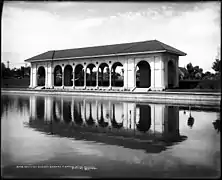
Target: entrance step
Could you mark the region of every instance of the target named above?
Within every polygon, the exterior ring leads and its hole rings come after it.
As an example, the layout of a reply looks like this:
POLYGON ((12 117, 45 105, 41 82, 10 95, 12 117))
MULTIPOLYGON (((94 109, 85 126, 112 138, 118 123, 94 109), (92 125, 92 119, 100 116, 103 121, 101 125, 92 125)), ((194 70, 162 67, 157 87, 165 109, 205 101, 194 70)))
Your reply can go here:
POLYGON ((132 91, 137 92, 148 92, 149 90, 149 88, 136 88, 132 91))
POLYGON ((34 89, 40 90, 44 88, 46 86, 38 86, 34 89))

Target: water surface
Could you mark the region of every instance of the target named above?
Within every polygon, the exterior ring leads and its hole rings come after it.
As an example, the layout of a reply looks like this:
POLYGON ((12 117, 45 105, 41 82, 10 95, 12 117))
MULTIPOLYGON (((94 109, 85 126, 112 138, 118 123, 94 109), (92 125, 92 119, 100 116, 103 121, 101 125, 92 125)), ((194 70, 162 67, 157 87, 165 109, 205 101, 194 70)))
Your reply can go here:
POLYGON ((220 111, 219 107, 208 107, 178 106, 167 104, 160 104, 113 101, 102 99, 77 97, 73 96, 10 95, 5 94, 1 96, 2 150, 2 168, 3 176, 24 177, 136 177, 216 177, 220 175, 220 111))

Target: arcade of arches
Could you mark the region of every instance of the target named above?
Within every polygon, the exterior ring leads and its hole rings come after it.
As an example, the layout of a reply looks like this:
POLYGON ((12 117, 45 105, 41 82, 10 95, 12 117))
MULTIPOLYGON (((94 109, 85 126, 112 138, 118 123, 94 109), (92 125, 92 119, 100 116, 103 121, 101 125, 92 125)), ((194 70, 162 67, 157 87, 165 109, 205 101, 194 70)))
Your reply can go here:
POLYGON ((58 97, 54 97, 46 96, 48 97, 38 96, 30 96, 29 103, 30 121, 34 121, 38 120, 46 124, 55 122, 60 123, 70 124, 84 126, 88 126, 100 128, 115 129, 126 129, 130 131, 123 131, 126 133, 136 129, 145 135, 146 134, 150 136, 150 133, 155 132, 164 133, 164 135, 179 135, 179 106, 169 106, 161 104, 133 103, 125 102, 121 103, 113 101, 105 101, 73 98, 65 99, 58 97))
POLYGON ((178 64, 179 56, 175 55, 167 55, 152 55, 140 57, 135 56, 128 58, 124 57, 101 59, 91 59, 67 61, 66 60, 54 61, 31 62, 31 69, 30 88, 36 88, 37 86, 44 87, 47 89, 51 88, 60 89, 91 89, 95 90, 108 89, 132 91, 136 89, 157 90, 163 90, 170 88, 178 87, 179 83, 178 70, 178 64))

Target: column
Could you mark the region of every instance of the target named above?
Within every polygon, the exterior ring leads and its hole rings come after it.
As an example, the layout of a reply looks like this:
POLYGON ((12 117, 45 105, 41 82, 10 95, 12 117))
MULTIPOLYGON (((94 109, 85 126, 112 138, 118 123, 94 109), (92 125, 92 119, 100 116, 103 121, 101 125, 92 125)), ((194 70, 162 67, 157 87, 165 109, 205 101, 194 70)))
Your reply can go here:
POLYGON ((151 64, 150 62, 151 74, 151 90, 155 90, 155 57, 153 57, 152 60, 151 64))
POLYGON ((103 72, 104 68, 101 67, 101 86, 103 86, 103 72))
POLYGON ((90 67, 90 86, 92 86, 92 69, 90 67))
POLYGON ((86 87, 86 67, 84 67, 84 90, 86 87))
POLYGON ((179 87, 179 78, 178 65, 178 59, 175 59, 175 66, 176 70, 175 81, 175 87, 179 87))
POLYGON ((45 88, 48 88, 48 63, 46 63, 46 66, 43 66, 45 70, 45 88))
POLYGON ((54 68, 52 66, 52 74, 51 72, 52 76, 51 74, 51 79, 52 85, 51 83, 52 90, 54 87, 54 68))
POLYGON ((53 83, 53 69, 51 63, 46 66, 48 66, 47 69, 48 69, 47 72, 48 72, 47 81, 48 82, 47 85, 48 88, 53 88, 54 84, 53 83))
POLYGON ((128 63, 126 59, 124 66, 124 89, 128 89, 128 63))
POLYGON ((62 65, 62 87, 64 90, 64 79, 65 81, 64 74, 64 65, 62 65))
POLYGON ((128 79, 127 85, 128 83, 128 88, 132 90, 133 89, 136 87, 136 83, 135 72, 136 71, 135 62, 133 61, 136 61, 132 58, 129 58, 128 61, 128 68, 126 73, 128 74, 127 81, 128 79))
POLYGON ((73 66, 73 84, 72 88, 75 89, 75 66, 73 66))
POLYGON ((34 64, 32 69, 33 69, 32 83, 33 81, 33 87, 34 89, 37 85, 37 66, 36 64, 34 68, 34 64))
POLYGON ((30 83, 29 88, 32 88, 33 86, 32 80, 33 78, 33 72, 32 65, 31 63, 30 70, 30 83))
POLYGON ((96 76, 96 89, 100 88, 99 87, 99 67, 97 67, 96 76))
POLYGON ((113 86, 115 86, 115 69, 113 69, 113 86))
POLYGON ((164 59, 165 58, 161 57, 161 66, 160 70, 161 76, 161 90, 165 89, 165 79, 164 75, 165 67, 164 59))
POLYGON ((109 81, 109 89, 112 89, 112 83, 111 85, 112 81, 112 69, 110 68, 112 68, 110 64, 109 69, 110 74, 109 81))

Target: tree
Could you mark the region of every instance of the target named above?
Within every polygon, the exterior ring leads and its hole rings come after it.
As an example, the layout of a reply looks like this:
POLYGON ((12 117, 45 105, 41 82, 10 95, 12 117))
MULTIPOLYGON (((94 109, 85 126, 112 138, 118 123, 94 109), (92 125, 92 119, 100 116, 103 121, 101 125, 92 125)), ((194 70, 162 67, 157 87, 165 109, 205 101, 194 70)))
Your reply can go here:
POLYGON ((28 67, 26 67, 24 68, 24 72, 26 76, 30 76, 30 73, 31 69, 29 65, 28 67))
POLYGON ((25 72, 25 69, 22 65, 21 68, 21 74, 24 79, 25 72))
POLYGON ((2 61, 1 66, 1 74, 3 78, 5 75, 5 68, 6 70, 5 65, 2 61))
POLYGON ((197 79, 201 79, 203 74, 203 69, 201 68, 198 67, 200 66, 195 66, 194 69, 194 78, 197 79))
POLYGON ((189 79, 193 79, 195 77, 194 72, 194 68, 192 64, 193 63, 188 63, 190 64, 187 64, 188 78, 189 79))
POLYGON ((212 73, 208 71, 203 74, 203 79, 202 77, 203 80, 210 79, 208 80, 213 79, 214 74, 212 74, 212 73))
POLYGON ((221 72, 221 60, 217 59, 216 59, 214 63, 213 61, 212 69, 217 73, 221 72))

